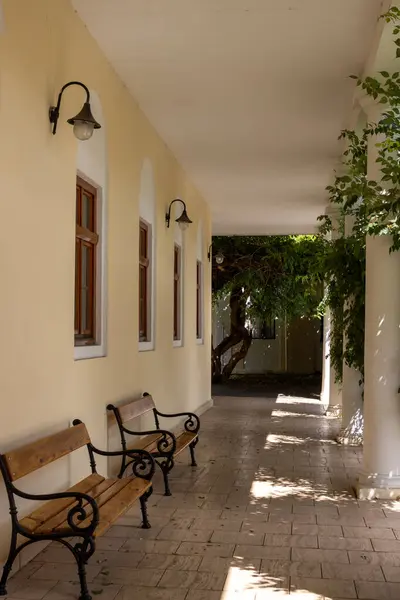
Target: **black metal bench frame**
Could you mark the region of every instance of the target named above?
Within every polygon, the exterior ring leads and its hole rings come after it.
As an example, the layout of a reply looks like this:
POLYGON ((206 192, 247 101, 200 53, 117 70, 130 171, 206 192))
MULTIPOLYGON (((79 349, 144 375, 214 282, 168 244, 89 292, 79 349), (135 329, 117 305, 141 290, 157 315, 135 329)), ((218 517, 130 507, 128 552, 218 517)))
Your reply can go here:
MULTIPOLYGON (((118 407, 112 404, 108 404, 107 410, 113 412, 119 429, 122 448, 124 452, 128 452, 128 445, 125 433, 132 436, 143 436, 147 435, 160 434, 161 436, 156 443, 157 449, 149 452, 161 470, 164 482, 165 496, 172 496, 169 483, 169 474, 174 465, 174 456, 176 449, 176 436, 171 432, 160 428, 160 422, 159 417, 166 418, 175 418, 186 417, 183 427, 185 431, 189 433, 198 434, 200 427, 200 419, 196 414, 191 412, 173 413, 161 413, 155 406, 152 410, 154 418, 156 429, 145 431, 134 431, 124 426, 118 407)), ((192 468, 197 466, 194 450, 199 440, 198 435, 189 445, 192 468)), ((122 478, 129 464, 126 463, 126 456, 122 456, 121 466, 118 477, 122 478)), ((151 395, 147 392, 143 394, 143 399, 151 395)))
MULTIPOLYGON (((56 541, 62 544, 70 550, 77 563, 81 592, 79 600, 92 600, 87 586, 86 571, 85 566, 95 551, 95 539, 94 534, 99 522, 99 509, 95 499, 89 495, 81 492, 65 492, 46 494, 30 494, 19 489, 13 484, 5 458, 0 455, 0 470, 3 477, 8 497, 12 527, 9 555, 3 568, 3 572, 0 582, 0 596, 7 595, 6 584, 14 562, 21 551, 28 546, 38 541, 56 541), (77 502, 68 511, 67 520, 70 530, 66 531, 43 534, 36 534, 29 531, 22 526, 19 521, 15 497, 41 502, 69 498, 75 498, 77 502), (92 512, 90 525, 83 528, 78 524, 89 518, 82 502, 87 502, 92 512), (72 545, 66 538, 79 537, 83 540, 72 545), (27 540, 17 547, 17 535, 23 536, 27 540)), ((124 460, 129 459, 125 468, 131 467, 133 476, 151 481, 155 471, 155 463, 151 454, 144 450, 136 449, 125 451, 104 451, 97 448, 90 442, 87 446, 92 474, 97 474, 95 454, 108 457, 113 456, 122 456, 124 460)), ((140 498, 140 502, 143 522, 142 527, 146 529, 152 528, 148 519, 146 502, 154 490, 151 486, 140 498)), ((81 420, 73 420, 73 426, 81 424, 81 420)))

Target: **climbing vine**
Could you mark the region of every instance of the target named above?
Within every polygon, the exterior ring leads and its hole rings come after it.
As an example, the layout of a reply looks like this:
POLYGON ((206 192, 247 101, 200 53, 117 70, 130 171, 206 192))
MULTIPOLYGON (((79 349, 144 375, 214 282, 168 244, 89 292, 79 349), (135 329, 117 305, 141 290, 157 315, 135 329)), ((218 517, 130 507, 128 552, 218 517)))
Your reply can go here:
MULTIPOLYGON (((350 76, 357 81, 357 86, 378 105, 383 105, 378 121, 367 123, 360 133, 350 130, 343 130, 340 136, 346 143, 346 149, 343 155, 343 174, 335 174, 334 181, 327 189, 331 203, 338 205, 340 212, 338 223, 334 224, 329 217, 321 216, 320 234, 326 241, 326 251, 323 257, 328 291, 320 308, 330 307, 332 320, 331 339, 331 362, 334 367, 337 380, 341 381, 343 360, 349 366, 358 370, 362 377, 364 372, 365 295, 366 236, 391 236, 390 252, 400 250, 400 72, 380 71, 376 77, 361 78, 350 76), (368 149, 375 147, 380 174, 379 181, 370 178, 368 171, 368 149), (352 224, 344 237, 344 219, 352 224)), ((400 8, 393 7, 380 18, 392 25, 396 59, 400 57, 400 8)))

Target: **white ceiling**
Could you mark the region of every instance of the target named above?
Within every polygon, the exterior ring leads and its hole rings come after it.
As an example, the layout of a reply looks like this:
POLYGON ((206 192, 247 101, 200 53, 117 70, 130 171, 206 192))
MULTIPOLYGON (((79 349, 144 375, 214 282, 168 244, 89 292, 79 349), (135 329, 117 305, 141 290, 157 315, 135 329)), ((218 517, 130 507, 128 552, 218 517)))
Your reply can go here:
POLYGON ((214 234, 243 234, 304 233, 314 231, 317 216, 324 212, 327 202, 325 189, 340 154, 337 138, 351 111, 354 84, 347 76, 353 73, 361 73, 371 47, 382 0, 73 0, 73 4, 115 69, 152 123, 169 146, 211 206, 214 234))

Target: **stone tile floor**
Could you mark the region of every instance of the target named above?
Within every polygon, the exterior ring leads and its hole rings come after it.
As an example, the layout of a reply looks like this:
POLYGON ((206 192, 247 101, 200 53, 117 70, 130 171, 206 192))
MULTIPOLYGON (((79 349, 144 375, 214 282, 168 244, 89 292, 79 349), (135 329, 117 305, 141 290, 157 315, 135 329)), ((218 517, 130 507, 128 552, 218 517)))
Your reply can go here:
MULTIPOLYGON (((359 502, 354 498, 353 485, 360 466, 361 449, 337 446, 334 440, 339 425, 335 419, 325 417, 319 401, 279 396, 275 398, 218 398, 213 409, 203 415, 200 443, 197 447, 198 469, 189 468, 187 454, 179 459, 171 477, 172 497, 163 497, 160 477, 155 480, 155 492, 148 503, 152 530, 141 530, 138 507, 134 509, 97 542, 97 550, 88 567, 88 577, 93 597, 108 600, 279 600, 290 597, 296 600, 400 600, 400 502, 359 502)), ((76 569, 71 555, 62 547, 51 544, 9 582, 9 600, 75 600, 79 594, 76 569)))

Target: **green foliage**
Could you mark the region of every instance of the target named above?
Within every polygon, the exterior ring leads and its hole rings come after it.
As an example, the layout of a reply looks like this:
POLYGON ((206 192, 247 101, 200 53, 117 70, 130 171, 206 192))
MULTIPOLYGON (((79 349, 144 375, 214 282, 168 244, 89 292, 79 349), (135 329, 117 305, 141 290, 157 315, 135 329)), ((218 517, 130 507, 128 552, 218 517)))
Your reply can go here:
POLYGON ((213 295, 215 299, 228 295, 235 287, 243 288, 249 295, 246 311, 248 317, 269 318, 307 316, 316 315, 322 295, 323 274, 320 270, 321 256, 324 251, 325 243, 321 236, 249 236, 213 237, 213 253, 222 252, 225 258, 223 265, 213 265, 213 295))
MULTIPOLYGON (((347 146, 343 156, 344 174, 335 174, 334 183, 327 188, 331 202, 340 206, 339 233, 343 233, 344 218, 349 216, 354 222, 347 238, 335 236, 332 220, 321 217, 320 236, 325 236, 331 232, 334 239, 329 239, 324 259, 328 291, 324 302, 331 310, 333 321, 331 336, 331 361, 335 369, 337 379, 341 381, 343 360, 351 367, 358 369, 363 376, 364 368, 365 300, 365 252, 367 235, 375 236, 392 235, 390 252, 400 250, 400 72, 380 71, 376 76, 363 79, 353 76, 358 86, 369 96, 384 107, 377 123, 368 123, 359 134, 350 130, 343 130, 340 137, 346 141, 347 146), (370 178, 367 169, 368 151, 375 151, 381 176, 378 182, 370 178)), ((381 17, 387 23, 394 23, 393 33, 396 58, 400 58, 400 8, 394 7, 381 17)))

